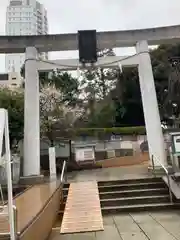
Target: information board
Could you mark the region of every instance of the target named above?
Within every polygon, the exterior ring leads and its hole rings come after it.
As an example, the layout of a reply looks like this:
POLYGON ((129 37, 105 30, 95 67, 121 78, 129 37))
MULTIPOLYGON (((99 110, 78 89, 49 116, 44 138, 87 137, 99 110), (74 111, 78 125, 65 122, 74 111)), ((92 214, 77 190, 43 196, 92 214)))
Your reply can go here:
POLYGON ((171 134, 172 138, 172 152, 175 154, 180 154, 180 133, 173 133, 171 134))
POLYGON ((76 161, 87 161, 92 160, 94 161, 95 159, 94 148, 88 147, 90 148, 79 148, 75 149, 75 155, 76 161))

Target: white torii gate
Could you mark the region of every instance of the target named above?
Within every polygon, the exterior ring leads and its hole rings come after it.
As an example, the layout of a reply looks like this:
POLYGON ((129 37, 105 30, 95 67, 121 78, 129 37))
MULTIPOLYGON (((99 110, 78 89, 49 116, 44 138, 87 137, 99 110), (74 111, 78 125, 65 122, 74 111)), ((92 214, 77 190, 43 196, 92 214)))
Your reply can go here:
MULTIPOLYGON (((27 47, 26 50, 25 79, 26 80, 25 87, 25 120, 24 143, 24 176, 40 175, 40 133, 39 98, 39 78, 38 71, 46 71, 57 68, 61 70, 76 70, 79 65, 79 61, 77 59, 61 60, 50 61, 46 62, 37 60, 37 55, 38 53, 35 47, 27 47)), ((136 50, 137 54, 131 57, 106 57, 99 59, 95 66, 108 67, 117 67, 120 61, 122 66, 138 66, 140 86, 145 120, 150 157, 152 156, 165 166, 167 165, 167 160, 166 158, 164 140, 161 125, 154 80, 150 56, 148 47, 148 43, 146 40, 142 40, 136 43, 136 50)))

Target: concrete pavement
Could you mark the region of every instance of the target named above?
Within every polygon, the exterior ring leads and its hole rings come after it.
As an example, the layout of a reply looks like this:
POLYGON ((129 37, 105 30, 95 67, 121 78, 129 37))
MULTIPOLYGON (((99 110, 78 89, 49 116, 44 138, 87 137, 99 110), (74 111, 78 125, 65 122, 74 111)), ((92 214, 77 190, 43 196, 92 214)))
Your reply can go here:
MULTIPOLYGON (((103 217, 104 225, 104 231, 98 232, 93 232, 74 234, 60 235, 60 231, 54 232, 50 236, 49 240, 180 240, 180 211, 175 211, 171 211, 163 212, 153 212, 121 214, 103 217)), ((112 168, 82 171, 83 172, 74 172, 68 174, 68 182, 85 181, 95 180, 100 181, 132 179, 152 177, 152 174, 148 172, 147 166, 132 166, 130 167, 112 168)))
POLYGON ((100 181, 122 180, 127 179, 131 179, 146 178, 151 177, 153 176, 151 172, 148 171, 148 166, 146 165, 135 165, 137 166, 120 167, 96 169, 90 170, 79 171, 75 171, 71 173, 68 173, 67 177, 67 181, 70 182, 89 181, 93 180, 100 181))
POLYGON ((60 235, 60 232, 53 232, 49 240, 180 240, 180 211, 170 211, 168 212, 155 212, 127 214, 123 214, 112 216, 106 216, 102 219, 104 219, 104 231, 97 232, 93 232, 74 234, 60 235))

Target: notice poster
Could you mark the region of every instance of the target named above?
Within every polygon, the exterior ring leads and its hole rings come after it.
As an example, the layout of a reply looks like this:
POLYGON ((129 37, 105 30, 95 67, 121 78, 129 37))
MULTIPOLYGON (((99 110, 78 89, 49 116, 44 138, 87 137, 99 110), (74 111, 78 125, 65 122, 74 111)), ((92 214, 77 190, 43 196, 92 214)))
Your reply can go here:
POLYGON ((94 148, 78 148, 80 149, 76 149, 75 152, 76 161, 86 161, 93 160, 95 159, 94 148))
POLYGON ((172 150, 173 154, 180 154, 180 133, 174 133, 170 135, 172 136, 172 150))

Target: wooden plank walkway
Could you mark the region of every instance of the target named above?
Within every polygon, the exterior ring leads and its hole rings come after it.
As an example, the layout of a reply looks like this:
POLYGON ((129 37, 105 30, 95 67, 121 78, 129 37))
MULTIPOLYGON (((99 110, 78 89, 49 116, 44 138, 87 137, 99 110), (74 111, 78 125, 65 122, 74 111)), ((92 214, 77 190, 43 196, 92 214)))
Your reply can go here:
POLYGON ((103 227, 103 222, 100 204, 99 194, 97 182, 95 181, 91 181, 87 182, 81 182, 71 183, 69 189, 67 200, 60 233, 64 234, 67 233, 90 232, 93 231, 99 231, 104 230, 103 227))
POLYGON ((4 235, 8 235, 10 230, 9 222, 8 209, 7 207, 3 207, 5 208, 1 208, 0 211, 0 236, 6 234, 4 235))

